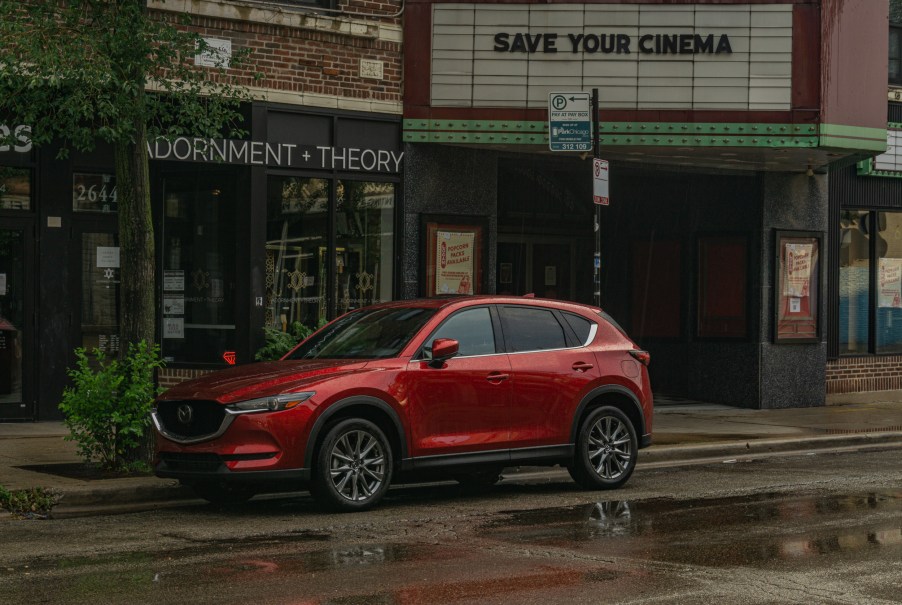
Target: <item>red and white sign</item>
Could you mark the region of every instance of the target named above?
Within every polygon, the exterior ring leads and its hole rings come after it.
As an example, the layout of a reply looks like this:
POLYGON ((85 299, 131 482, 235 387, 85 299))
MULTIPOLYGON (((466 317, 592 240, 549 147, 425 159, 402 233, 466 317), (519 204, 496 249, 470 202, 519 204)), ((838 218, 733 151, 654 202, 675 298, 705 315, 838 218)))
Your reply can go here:
POLYGON ((609 162, 598 158, 593 158, 593 200, 595 204, 608 206, 610 202, 609 193, 609 162))

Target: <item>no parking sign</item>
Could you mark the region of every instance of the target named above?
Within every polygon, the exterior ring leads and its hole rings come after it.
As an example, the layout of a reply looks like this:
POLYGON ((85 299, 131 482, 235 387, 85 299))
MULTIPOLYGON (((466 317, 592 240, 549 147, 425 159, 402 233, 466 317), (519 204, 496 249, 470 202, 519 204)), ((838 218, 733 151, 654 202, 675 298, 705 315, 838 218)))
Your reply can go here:
POLYGON ((609 195, 609 161, 597 158, 593 158, 593 200, 595 204, 608 206, 610 202, 609 195))

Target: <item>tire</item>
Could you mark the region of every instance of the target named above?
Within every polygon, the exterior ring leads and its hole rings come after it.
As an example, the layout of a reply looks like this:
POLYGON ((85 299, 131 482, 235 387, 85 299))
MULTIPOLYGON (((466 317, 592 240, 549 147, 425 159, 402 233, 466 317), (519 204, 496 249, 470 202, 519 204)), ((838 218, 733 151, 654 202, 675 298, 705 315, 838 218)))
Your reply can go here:
POLYGON ((579 485, 587 489, 615 489, 625 484, 634 470, 638 455, 638 443, 635 428, 625 414, 616 408, 606 406, 592 410, 581 423, 577 438, 576 450, 573 462, 568 468, 571 476, 579 485))
POLYGON ((393 462, 391 447, 383 431, 376 424, 364 419, 353 418, 340 421, 328 429, 318 450, 311 494, 326 509, 343 512, 361 511, 370 508, 379 502, 388 490, 392 476, 393 462))
POLYGON ((483 470, 464 473, 455 473, 453 477, 461 486, 468 489, 487 488, 496 484, 502 479, 501 474, 502 468, 483 469, 483 470))
POLYGON ((220 483, 211 482, 192 483, 190 486, 198 496, 212 504, 225 506, 243 504, 252 498, 256 493, 255 489, 245 486, 233 486, 220 483))

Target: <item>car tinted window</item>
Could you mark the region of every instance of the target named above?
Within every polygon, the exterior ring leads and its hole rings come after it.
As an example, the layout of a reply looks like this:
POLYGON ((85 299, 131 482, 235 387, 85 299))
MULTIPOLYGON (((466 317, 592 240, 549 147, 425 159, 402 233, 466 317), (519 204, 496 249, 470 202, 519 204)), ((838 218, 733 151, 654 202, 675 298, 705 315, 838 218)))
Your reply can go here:
POLYGON ((389 308, 385 309, 366 309, 345 315, 308 339, 290 355, 288 359, 311 359, 315 358, 338 359, 357 359, 386 358, 396 356, 411 339, 434 314, 435 309, 413 308, 389 308))
POLYGON ((563 316, 567 322, 576 334, 579 344, 586 344, 587 341, 591 332, 592 322, 580 316, 569 313, 563 313, 563 316))
POLYGON ((459 356, 468 356, 492 354, 496 352, 494 332, 489 309, 484 307, 461 311, 444 322, 432 336, 427 340, 426 347, 431 349, 432 343, 436 338, 451 338, 459 341, 459 356))
POLYGON ((563 328, 550 310, 536 308, 516 307, 504 307, 501 311, 505 337, 512 352, 521 352, 565 348, 567 344, 563 328))

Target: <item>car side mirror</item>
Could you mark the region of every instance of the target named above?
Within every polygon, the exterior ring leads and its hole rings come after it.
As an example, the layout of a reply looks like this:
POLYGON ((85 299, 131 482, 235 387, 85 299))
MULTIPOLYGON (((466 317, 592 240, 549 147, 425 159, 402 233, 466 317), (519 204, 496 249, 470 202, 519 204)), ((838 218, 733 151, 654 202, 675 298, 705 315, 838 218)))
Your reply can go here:
POLYGON ((433 341, 431 352, 431 360, 428 364, 432 367, 440 367, 449 359, 457 355, 459 351, 459 343, 456 339, 442 338, 438 338, 433 341))

